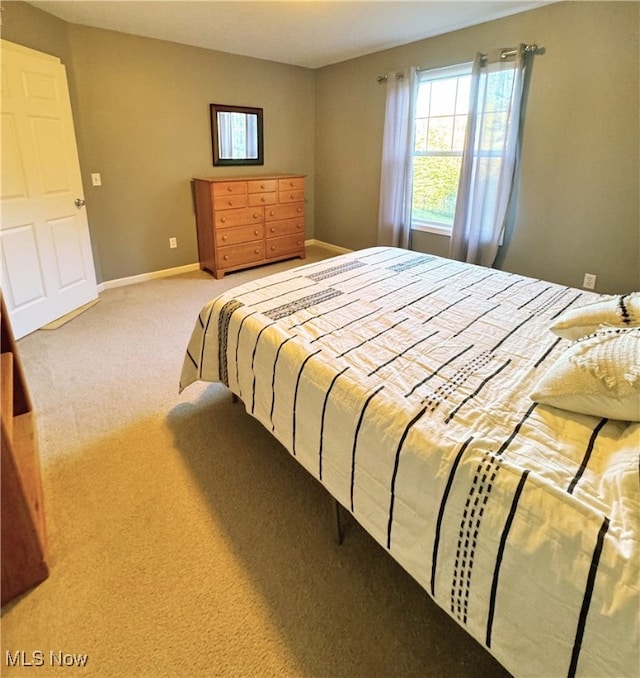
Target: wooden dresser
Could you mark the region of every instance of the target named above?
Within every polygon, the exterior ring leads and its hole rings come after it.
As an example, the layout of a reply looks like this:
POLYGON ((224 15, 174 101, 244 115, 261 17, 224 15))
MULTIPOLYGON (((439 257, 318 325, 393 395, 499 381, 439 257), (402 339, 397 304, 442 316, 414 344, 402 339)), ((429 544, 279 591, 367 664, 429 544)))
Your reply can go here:
POLYGON ((2 605, 46 579, 49 573, 46 557, 46 535, 40 467, 32 405, 20 359, 4 301, 0 292, 0 325, 1 355, 0 368, 1 402, 1 522, 1 601, 2 605))
POLYGON ((239 177, 229 177, 193 179, 200 268, 210 272, 218 279, 228 272, 285 259, 305 256, 304 176, 291 174, 239 177))

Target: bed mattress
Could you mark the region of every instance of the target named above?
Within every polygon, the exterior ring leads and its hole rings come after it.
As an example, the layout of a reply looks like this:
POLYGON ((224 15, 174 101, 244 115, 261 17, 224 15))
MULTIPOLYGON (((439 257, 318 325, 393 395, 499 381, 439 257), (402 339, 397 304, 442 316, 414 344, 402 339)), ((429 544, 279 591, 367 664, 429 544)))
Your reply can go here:
POLYGON ((262 423, 454 619, 516 676, 638 676, 639 660, 639 424, 573 413, 532 402, 530 395, 539 376, 571 343, 549 332, 550 322, 565 310, 594 298, 594 294, 535 279, 395 248, 371 248, 300 267, 242 285, 214 299, 200 311, 185 357, 180 388, 199 380, 224 383, 242 399, 248 412, 262 423))

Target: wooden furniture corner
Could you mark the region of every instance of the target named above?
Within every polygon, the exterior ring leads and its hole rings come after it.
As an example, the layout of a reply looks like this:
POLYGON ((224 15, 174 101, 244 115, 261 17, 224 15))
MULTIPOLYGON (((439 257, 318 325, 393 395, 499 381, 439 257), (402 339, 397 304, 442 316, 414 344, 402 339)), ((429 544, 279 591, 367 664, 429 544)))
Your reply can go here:
POLYGON ((0 588, 2 605, 45 580, 49 573, 46 557, 46 537, 42 487, 33 409, 12 329, 3 298, 0 293, 0 385, 1 407, 1 507, 0 511, 1 533, 1 575, 0 588))

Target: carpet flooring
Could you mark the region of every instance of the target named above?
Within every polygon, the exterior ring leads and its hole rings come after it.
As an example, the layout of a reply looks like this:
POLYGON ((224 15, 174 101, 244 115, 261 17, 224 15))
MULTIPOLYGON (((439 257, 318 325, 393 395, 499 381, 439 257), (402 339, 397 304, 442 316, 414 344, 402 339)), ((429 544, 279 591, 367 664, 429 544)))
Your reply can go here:
MULTIPOLYGON (((454 677, 497 678, 508 675, 494 659, 429 599, 428 595, 348 516, 343 545, 335 544, 329 495, 219 384, 195 384, 178 396, 178 382, 185 349, 200 307, 219 292, 253 278, 302 264, 297 260, 229 275, 219 281, 200 271, 104 291, 99 303, 54 331, 38 331, 17 342, 36 413, 42 468, 51 575, 44 583, 3 607, 1 676, 165 677, 298 678, 454 677)), ((305 263, 332 255, 313 246, 305 263)))

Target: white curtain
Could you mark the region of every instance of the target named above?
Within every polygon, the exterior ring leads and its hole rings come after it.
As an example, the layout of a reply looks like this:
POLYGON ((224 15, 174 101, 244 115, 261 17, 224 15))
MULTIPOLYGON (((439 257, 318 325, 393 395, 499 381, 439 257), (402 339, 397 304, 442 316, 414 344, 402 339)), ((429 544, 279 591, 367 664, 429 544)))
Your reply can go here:
POLYGON ((258 116, 255 114, 246 114, 246 131, 245 135, 246 141, 246 158, 255 159, 258 157, 258 137, 257 124, 258 116))
POLYGON ((390 74, 387 79, 387 91, 383 143, 378 230, 378 244, 408 248, 410 244, 411 193, 412 179, 413 109, 415 99, 414 92, 417 86, 416 68, 406 69, 402 74, 390 74))
POLYGON ((233 158, 233 137, 232 114, 227 112, 217 112, 218 136, 219 157, 221 158, 228 159, 233 158))
POLYGON ((489 55, 476 55, 473 67, 469 114, 456 207, 449 252, 451 258, 487 266, 493 265, 502 238, 518 160, 521 113, 525 71, 530 56, 522 44, 513 57, 501 58, 502 50, 489 55))

